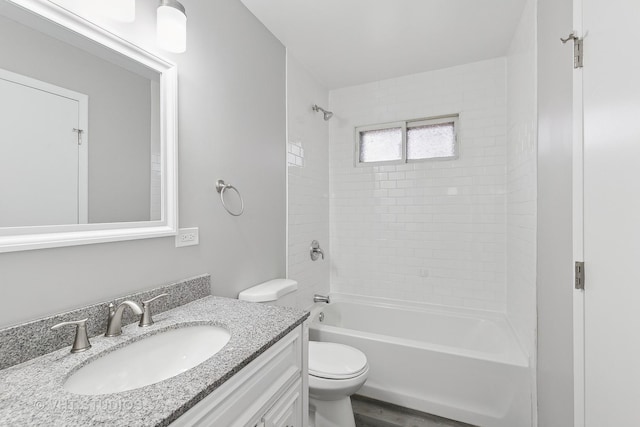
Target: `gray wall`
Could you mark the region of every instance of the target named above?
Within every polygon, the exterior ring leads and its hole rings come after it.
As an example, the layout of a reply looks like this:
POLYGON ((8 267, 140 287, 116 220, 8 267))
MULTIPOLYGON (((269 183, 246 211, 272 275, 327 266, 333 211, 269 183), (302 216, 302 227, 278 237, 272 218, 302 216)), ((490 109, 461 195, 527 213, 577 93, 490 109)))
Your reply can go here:
MULTIPOLYGON (((183 0, 188 14, 188 51, 181 55, 160 54, 177 63, 179 68, 179 183, 180 227, 200 227, 200 245, 176 249, 173 237, 63 248, 0 254, 0 285, 2 292, 0 315, 0 327, 155 286, 202 273, 212 273, 212 292, 217 295, 235 297, 240 290, 261 281, 285 275, 285 49, 238 0, 197 1, 183 0), (219 177, 238 187, 245 200, 245 215, 232 218, 221 206, 213 184, 219 177)), ((155 52, 155 2, 138 2, 138 16, 135 24, 112 25, 110 29, 155 52)))
POLYGON ((565 427, 573 425, 573 366, 572 279, 572 108, 572 46, 560 44, 559 37, 566 36, 572 27, 572 0, 539 0, 538 9, 538 235, 537 297, 538 303, 538 356, 537 376, 539 425, 546 427, 565 427))
POLYGON ((150 220, 150 189, 151 85, 149 80, 56 39, 0 16, 0 68, 85 94, 89 96, 89 222, 93 223, 150 220))

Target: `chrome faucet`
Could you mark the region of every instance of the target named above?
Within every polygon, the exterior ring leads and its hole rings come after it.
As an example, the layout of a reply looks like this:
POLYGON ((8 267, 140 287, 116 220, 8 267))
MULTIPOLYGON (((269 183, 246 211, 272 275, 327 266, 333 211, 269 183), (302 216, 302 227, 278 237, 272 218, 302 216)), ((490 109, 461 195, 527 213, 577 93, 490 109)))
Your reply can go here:
POLYGON ((320 255, 324 261, 324 253, 322 249, 321 249, 318 241, 317 240, 313 240, 311 244, 310 251, 310 256, 312 261, 316 261, 317 260, 320 255))
POLYGON ((105 334, 106 337, 113 337, 118 336, 122 334, 122 315, 124 310, 127 306, 130 307, 133 312, 138 315, 142 315, 143 311, 137 303, 127 300, 122 302, 117 306, 112 302, 108 305, 109 311, 108 322, 107 326, 107 330, 105 334))
POLYGON ((330 303, 330 298, 328 295, 326 296, 315 294, 313 299, 314 303, 322 302, 326 303, 330 303))

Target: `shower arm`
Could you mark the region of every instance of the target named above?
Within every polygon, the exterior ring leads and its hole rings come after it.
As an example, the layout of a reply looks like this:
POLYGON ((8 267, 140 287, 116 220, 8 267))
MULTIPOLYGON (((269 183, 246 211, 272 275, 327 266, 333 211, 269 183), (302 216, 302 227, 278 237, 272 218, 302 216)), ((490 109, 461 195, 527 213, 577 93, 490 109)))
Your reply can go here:
POLYGON ((316 104, 315 103, 312 107, 312 110, 316 112, 322 112, 324 116, 324 120, 327 121, 333 116, 333 112, 326 110, 316 104))

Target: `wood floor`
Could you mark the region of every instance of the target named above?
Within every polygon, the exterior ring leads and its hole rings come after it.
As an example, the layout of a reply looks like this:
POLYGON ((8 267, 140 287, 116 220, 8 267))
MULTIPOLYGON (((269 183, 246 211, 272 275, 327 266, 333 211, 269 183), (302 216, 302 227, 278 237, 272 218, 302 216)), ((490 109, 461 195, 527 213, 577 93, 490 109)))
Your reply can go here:
POLYGON ((473 427, 472 425, 459 422, 412 410, 398 406, 356 395, 352 397, 352 404, 356 423, 356 427, 473 427))

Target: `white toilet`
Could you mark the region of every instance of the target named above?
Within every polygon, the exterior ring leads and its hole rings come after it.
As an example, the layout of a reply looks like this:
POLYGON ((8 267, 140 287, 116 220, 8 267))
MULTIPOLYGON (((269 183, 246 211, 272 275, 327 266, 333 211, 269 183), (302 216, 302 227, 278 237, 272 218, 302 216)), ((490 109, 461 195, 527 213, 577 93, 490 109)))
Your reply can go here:
MULTIPOLYGON (((309 427, 355 427, 355 423, 351 403, 350 396, 360 389, 367 379, 369 370, 366 355, 359 350, 346 345, 335 343, 309 341, 309 427)), ((238 299, 254 302, 269 303, 280 305, 295 305, 292 293, 297 290, 297 282, 287 279, 275 279, 244 290, 239 294, 238 299)))
POLYGON ((335 343, 309 341, 309 388, 310 408, 309 419, 311 427, 355 427, 355 425, 350 396, 360 389, 367 379, 369 368, 365 354, 359 350, 346 345, 335 343))

